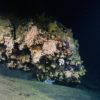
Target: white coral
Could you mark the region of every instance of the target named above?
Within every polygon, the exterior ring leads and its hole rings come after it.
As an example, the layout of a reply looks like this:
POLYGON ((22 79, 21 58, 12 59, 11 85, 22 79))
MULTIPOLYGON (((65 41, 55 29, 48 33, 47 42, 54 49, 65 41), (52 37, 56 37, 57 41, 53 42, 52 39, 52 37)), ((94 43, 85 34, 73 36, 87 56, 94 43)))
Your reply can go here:
POLYGON ((72 72, 70 71, 65 71, 65 76, 66 78, 70 78, 72 76, 72 72))
POLYGON ((19 45, 19 50, 23 50, 25 45, 25 43, 23 43, 19 45))
POLYGON ((65 64, 65 63, 64 59, 59 59, 59 64, 60 66, 65 64))

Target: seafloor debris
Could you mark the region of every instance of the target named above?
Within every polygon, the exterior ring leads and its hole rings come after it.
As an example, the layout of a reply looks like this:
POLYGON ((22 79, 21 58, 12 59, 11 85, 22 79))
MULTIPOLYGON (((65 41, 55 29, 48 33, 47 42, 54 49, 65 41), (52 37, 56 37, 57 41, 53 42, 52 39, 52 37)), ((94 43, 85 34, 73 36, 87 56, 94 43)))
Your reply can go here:
POLYGON ((37 77, 37 79, 43 81, 47 80, 51 80, 63 83, 65 84, 70 83, 79 83, 81 78, 81 77, 85 75, 85 69, 83 65, 81 64, 83 63, 79 54, 78 47, 79 49, 79 45, 77 41, 78 40, 73 39, 73 35, 71 30, 66 28, 55 20, 47 20, 48 18, 41 16, 43 17, 38 17, 37 16, 36 21, 34 17, 33 20, 25 21, 18 21, 20 24, 17 25, 17 27, 15 22, 15 28, 17 29, 13 29, 13 25, 11 23, 9 19, 4 19, 0 17, 0 58, 1 62, 6 63, 7 67, 14 68, 22 69, 23 70, 28 71, 30 70, 34 72, 37 77), (39 18, 43 18, 43 20, 41 19, 39 18), (16 30, 15 32, 12 30, 16 30))

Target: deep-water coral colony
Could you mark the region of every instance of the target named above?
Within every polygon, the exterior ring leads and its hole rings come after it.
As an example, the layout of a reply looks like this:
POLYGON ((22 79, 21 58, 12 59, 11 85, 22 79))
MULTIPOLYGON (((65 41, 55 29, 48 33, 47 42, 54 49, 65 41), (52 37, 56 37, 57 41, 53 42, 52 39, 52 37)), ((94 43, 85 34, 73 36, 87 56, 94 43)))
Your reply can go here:
POLYGON ((54 20, 49 20, 51 19, 42 16, 41 18, 40 16, 35 19, 37 20, 34 19, 26 21, 22 21, 18 20, 18 21, 19 24, 17 26, 15 22, 16 30, 16 38, 12 35, 13 33, 13 27, 10 20, 8 19, 0 18, 0 58, 1 62, 6 63, 7 67, 14 68, 22 69, 26 71, 33 71, 38 79, 42 81, 47 80, 54 80, 65 84, 70 83, 78 83, 83 75, 85 75, 85 69, 82 63, 82 61, 78 51, 78 48, 79 46, 77 41, 73 39, 73 35, 71 30, 66 28, 61 24, 54 20))

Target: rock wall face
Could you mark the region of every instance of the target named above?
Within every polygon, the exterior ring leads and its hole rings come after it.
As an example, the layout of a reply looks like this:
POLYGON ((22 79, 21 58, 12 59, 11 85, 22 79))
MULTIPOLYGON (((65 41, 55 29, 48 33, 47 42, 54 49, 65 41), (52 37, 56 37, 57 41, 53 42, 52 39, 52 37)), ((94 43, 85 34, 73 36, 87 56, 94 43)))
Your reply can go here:
MULTIPOLYGON (((83 65, 83 61, 82 61, 78 51, 79 47, 78 41, 74 39, 73 38, 73 34, 71 30, 69 29, 68 29, 61 24, 54 20, 51 20, 43 16, 36 19, 30 20, 26 22, 24 21, 20 22, 20 19, 19 22, 20 24, 17 25, 15 33, 16 36, 14 36, 13 25, 12 25, 10 20, 8 19, 4 19, 0 17, 0 58, 1 62, 5 63, 9 68, 16 68, 21 69, 25 71, 33 71, 35 74, 38 80, 44 81, 47 80, 54 80, 55 82, 59 82, 64 84, 73 83, 79 83, 81 78, 81 77, 85 75, 85 69, 83 65)), ((15 25, 16 27, 16 23, 14 23, 15 25)))

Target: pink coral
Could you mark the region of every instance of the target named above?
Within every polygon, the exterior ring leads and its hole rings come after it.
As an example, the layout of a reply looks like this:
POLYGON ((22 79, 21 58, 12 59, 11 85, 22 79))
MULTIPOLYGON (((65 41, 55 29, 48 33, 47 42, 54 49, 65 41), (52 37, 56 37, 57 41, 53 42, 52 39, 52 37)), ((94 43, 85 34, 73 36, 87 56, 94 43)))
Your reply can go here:
POLYGON ((47 55, 52 54, 50 55, 55 54, 53 53, 57 51, 56 45, 56 41, 52 40, 48 40, 46 43, 45 41, 43 45, 43 49, 42 49, 44 54, 49 54, 47 55))
POLYGON ((36 37, 38 33, 37 27, 35 26, 34 26, 26 33, 25 38, 25 44, 29 47, 33 45, 33 42, 36 37))
POLYGON ((6 50, 10 52, 8 53, 11 53, 13 48, 14 48, 14 45, 13 38, 9 37, 4 37, 4 45, 6 46, 6 50))

